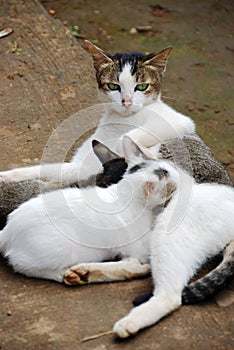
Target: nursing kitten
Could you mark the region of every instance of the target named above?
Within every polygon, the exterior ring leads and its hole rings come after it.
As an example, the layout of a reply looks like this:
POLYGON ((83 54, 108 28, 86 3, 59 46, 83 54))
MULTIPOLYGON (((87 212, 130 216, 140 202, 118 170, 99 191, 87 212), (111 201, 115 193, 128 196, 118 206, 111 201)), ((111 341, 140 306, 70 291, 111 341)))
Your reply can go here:
MULTIPOLYGON (((125 338, 136 333, 141 329, 152 325, 173 311, 179 308, 182 302, 182 293, 189 281, 205 261, 220 252, 234 237, 233 226, 234 200, 234 187, 215 184, 197 184, 190 175, 179 169, 175 169, 172 164, 162 161, 152 161, 152 163, 146 162, 143 169, 148 177, 155 175, 159 178, 154 181, 148 181, 146 193, 147 197, 146 205, 154 206, 161 202, 162 182, 164 186, 164 193, 168 193, 168 188, 174 191, 166 206, 156 219, 151 237, 150 250, 150 259, 152 275, 155 289, 152 297, 146 302, 134 308, 130 313, 115 324, 113 330, 118 337, 125 338), (184 207, 182 198, 187 198, 186 208, 184 207)), ((229 245, 230 251, 226 254, 232 254, 234 242, 229 245)), ((137 172, 143 170, 138 168, 137 172)))
MULTIPOLYGON (((8 216, 7 224, 0 234, 0 251, 8 261, 15 271, 33 277, 51 279, 60 282, 64 281, 68 284, 80 284, 87 283, 89 273, 89 283, 94 277, 96 281, 122 280, 144 275, 150 272, 150 267, 148 263, 149 241, 150 231, 154 216, 152 206, 145 207, 145 194, 144 187, 147 179, 144 172, 133 172, 129 171, 118 184, 114 184, 106 188, 100 188, 96 186, 89 186, 85 188, 66 188, 39 195, 22 204, 8 216), (96 273, 85 269, 86 264, 93 261, 98 262, 104 267, 108 266, 107 271, 96 273), (122 261, 106 263, 100 261, 114 259, 118 254, 122 256, 122 261), (74 267, 75 263, 80 265, 74 267), (69 268, 69 272, 65 271, 69 268)), ((162 197, 161 207, 165 201, 162 197)), ((104 153, 101 148, 101 159, 104 153)), ((128 154, 129 162, 132 154, 128 154)), ((125 161, 121 160, 125 166, 125 161)))

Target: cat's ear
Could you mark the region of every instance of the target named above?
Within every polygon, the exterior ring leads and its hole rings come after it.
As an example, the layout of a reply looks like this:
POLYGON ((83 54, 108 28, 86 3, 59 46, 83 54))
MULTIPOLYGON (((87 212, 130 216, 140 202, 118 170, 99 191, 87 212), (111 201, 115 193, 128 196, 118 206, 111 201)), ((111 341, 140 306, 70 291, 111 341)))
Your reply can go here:
POLYGON ((100 142, 96 140, 93 140, 92 143, 93 150, 95 154, 103 165, 107 162, 114 159, 118 159, 121 158, 121 157, 112 151, 106 146, 100 142))
POLYGON ((166 64, 170 53, 172 49, 172 46, 170 46, 166 48, 158 53, 152 54, 147 55, 147 56, 144 62, 144 65, 155 67, 159 72, 161 74, 165 71, 166 67, 166 64))
POLYGON ((89 53, 91 54, 93 58, 94 67, 97 71, 99 69, 101 65, 109 63, 113 63, 113 60, 111 59, 111 55, 108 54, 108 55, 102 50, 87 40, 84 40, 85 44, 88 49, 89 53))
POLYGON ((122 143, 123 150, 125 158, 127 162, 135 162, 137 158, 149 159, 144 153, 141 149, 130 137, 125 135, 123 138, 122 143))

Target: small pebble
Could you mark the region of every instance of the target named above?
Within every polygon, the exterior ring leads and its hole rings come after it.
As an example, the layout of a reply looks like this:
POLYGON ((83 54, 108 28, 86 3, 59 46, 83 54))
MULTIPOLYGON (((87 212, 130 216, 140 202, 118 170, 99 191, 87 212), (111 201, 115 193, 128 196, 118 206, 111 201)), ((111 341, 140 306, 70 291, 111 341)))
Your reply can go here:
POLYGON ((137 29, 133 27, 134 28, 131 28, 129 33, 132 34, 136 34, 137 33, 137 29))
POLYGON ((55 10, 53 9, 49 9, 48 12, 51 16, 54 16, 55 14, 55 10))
POLYGON ((194 107, 192 106, 188 106, 187 110, 188 108, 188 111, 193 111, 194 109, 194 107))

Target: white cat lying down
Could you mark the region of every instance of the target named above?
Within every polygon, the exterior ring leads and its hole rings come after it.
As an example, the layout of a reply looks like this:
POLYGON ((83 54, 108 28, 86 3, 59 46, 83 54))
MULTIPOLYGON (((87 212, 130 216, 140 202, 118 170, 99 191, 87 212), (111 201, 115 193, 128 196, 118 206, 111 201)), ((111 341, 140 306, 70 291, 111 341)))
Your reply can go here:
MULTIPOLYGON (((0 248, 15 270, 30 276, 54 279, 60 282, 64 279, 65 283, 74 284, 122 280, 148 274, 150 269, 149 256, 155 287, 154 296, 147 302, 135 308, 125 317, 115 324, 114 331, 119 337, 124 338, 135 333, 140 329, 151 325, 180 306, 182 291, 196 271, 209 257, 218 254, 234 237, 232 219, 234 208, 234 189, 228 186, 212 184, 196 184, 192 178, 180 169, 175 169, 169 162, 146 159, 137 146, 126 137, 124 145, 125 155, 129 162, 128 172, 118 185, 113 185, 106 189, 91 188, 87 189, 72 189, 60 190, 39 196, 23 204, 9 216, 8 224, 0 233, 0 248), (159 215, 152 231, 153 210, 161 208, 167 205, 159 215), (125 260, 114 262, 101 263, 102 259, 113 259, 119 253, 125 260)), ((233 242, 229 247, 233 248, 233 242)))
MULTIPOLYGON (((111 280, 121 280, 148 273, 150 269, 148 263, 149 241, 150 228, 153 221, 152 207, 145 207, 145 193, 144 186, 148 180, 144 172, 133 172, 129 171, 118 184, 105 188, 94 187, 61 189, 40 195, 22 204, 8 216, 7 224, 0 234, 0 250, 8 260, 15 270, 28 276, 50 279, 62 282, 64 273, 75 264, 101 261, 115 258, 118 254, 123 258, 134 258, 131 263, 119 262, 114 269, 121 265, 131 270, 118 275, 104 275, 100 277, 100 281, 111 280)), ((74 281, 74 274, 66 274, 65 282, 69 284, 86 283, 88 279, 86 270, 81 265, 74 281)), ((131 159, 137 159, 126 142, 126 155, 132 165, 131 159)), ((105 153, 103 145, 99 150, 102 158, 105 153)), ((92 274, 89 275, 89 283, 92 278, 92 274)))

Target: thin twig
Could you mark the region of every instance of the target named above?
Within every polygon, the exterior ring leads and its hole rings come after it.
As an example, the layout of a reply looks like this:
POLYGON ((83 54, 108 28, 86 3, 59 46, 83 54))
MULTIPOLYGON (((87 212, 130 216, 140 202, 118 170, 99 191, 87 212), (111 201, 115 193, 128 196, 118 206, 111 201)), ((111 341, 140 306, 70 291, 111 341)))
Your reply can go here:
POLYGON ((108 331, 104 332, 91 336, 83 338, 80 342, 80 343, 83 342, 84 342, 98 338, 105 335, 112 334, 114 333, 112 329, 111 331, 108 331))

